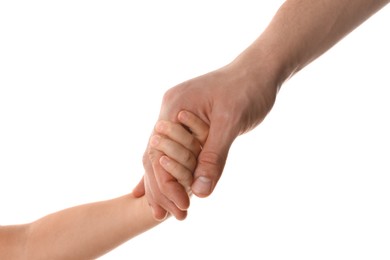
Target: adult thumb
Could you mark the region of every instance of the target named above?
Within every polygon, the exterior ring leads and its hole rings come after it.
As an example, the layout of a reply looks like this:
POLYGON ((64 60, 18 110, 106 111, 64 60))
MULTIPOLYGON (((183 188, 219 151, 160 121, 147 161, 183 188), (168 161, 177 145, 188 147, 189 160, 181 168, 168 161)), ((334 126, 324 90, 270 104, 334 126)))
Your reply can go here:
POLYGON ((199 197, 206 197, 210 195, 213 191, 218 181, 222 174, 226 161, 229 149, 235 137, 230 136, 228 132, 225 128, 220 125, 214 127, 211 124, 209 134, 201 152, 198 157, 198 163, 194 173, 194 181, 191 187, 192 193, 199 197))

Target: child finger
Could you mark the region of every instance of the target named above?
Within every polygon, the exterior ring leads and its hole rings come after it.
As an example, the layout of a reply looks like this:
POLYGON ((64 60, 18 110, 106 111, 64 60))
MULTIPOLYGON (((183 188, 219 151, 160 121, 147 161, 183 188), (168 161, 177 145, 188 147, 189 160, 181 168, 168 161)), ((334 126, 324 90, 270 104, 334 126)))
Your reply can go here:
POLYGON ((182 110, 178 115, 178 119, 180 123, 181 123, 190 129, 192 133, 201 144, 203 146, 206 141, 208 135, 209 127, 206 123, 197 116, 191 112, 182 110))
POLYGON ((161 121, 158 121, 155 128, 156 132, 167 137, 172 140, 180 144, 189 150, 196 156, 200 153, 201 149, 201 145, 199 143, 189 131, 185 129, 182 125, 168 121, 163 120, 159 120, 161 121))
POLYGON ((158 150, 182 165, 190 171, 192 172, 195 168, 196 164, 196 158, 194 154, 180 144, 166 137, 158 135, 153 135, 150 139, 150 145, 154 148, 158 150))
POLYGON ((191 190, 191 186, 193 181, 193 174, 188 169, 184 167, 179 163, 174 160, 173 160, 167 156, 162 156, 160 159, 160 163, 163 168, 169 173, 184 187, 187 192, 187 193, 191 190))

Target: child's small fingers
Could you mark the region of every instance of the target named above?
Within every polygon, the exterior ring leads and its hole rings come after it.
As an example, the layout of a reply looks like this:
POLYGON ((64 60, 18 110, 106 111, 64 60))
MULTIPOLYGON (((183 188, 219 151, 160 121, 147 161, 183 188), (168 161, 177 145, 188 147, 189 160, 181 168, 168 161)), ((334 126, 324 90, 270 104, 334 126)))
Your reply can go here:
POLYGON ((181 123, 190 129, 192 133, 197 139, 201 143, 202 147, 206 141, 208 135, 209 127, 206 123, 197 116, 191 112, 187 111, 181 111, 178 115, 178 119, 180 123, 181 123))
POLYGON ((167 121, 162 120, 158 121, 155 127, 156 132, 162 135, 166 136, 170 139, 180 144, 192 152, 196 156, 200 153, 201 149, 201 145, 199 143, 190 132, 185 129, 182 125, 168 121, 167 121))
POLYGON ((193 181, 193 177, 192 173, 188 169, 184 167, 179 163, 166 156, 162 156, 160 159, 160 163, 162 167, 174 177, 185 189, 188 193, 191 189, 191 186, 193 181))
POLYGON ((196 158, 194 154, 180 144, 166 137, 158 135, 155 135, 150 138, 150 145, 154 148, 158 150, 182 165, 190 171, 192 172, 195 168, 196 164, 196 158))

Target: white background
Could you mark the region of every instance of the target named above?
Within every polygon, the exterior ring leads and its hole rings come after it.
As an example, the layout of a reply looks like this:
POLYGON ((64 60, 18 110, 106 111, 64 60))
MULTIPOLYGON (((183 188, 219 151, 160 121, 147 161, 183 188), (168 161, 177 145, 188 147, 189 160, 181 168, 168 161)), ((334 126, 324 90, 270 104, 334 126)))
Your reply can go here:
MULTIPOLYGON (((167 89, 183 81, 222 66, 235 57, 261 33, 283 1, 139 1, 135 4, 130 1, 0 1, 0 225, 29 222, 54 211, 79 204, 112 198, 130 192, 144 173, 141 158, 159 111, 161 98, 167 89)), ((253 131, 238 138, 232 147, 224 173, 214 193, 207 199, 193 198, 188 218, 182 222, 172 219, 124 244, 100 259, 225 259, 390 259, 390 149, 389 38, 390 10, 388 6, 285 84, 279 94, 274 108, 262 125, 253 131)))

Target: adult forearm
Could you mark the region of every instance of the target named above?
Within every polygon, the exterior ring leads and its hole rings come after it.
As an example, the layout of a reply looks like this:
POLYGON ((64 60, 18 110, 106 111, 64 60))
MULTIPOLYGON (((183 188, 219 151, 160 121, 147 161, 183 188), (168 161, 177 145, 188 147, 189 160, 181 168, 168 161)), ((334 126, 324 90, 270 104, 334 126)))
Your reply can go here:
POLYGON ((325 52, 354 29, 387 4, 390 0, 287 0, 279 9, 272 20, 269 25, 260 36, 241 56, 252 69, 255 72, 263 69, 265 63, 272 66, 271 75, 276 77, 277 84, 280 85, 288 78, 325 52))
POLYGON ((131 195, 127 195, 116 199, 83 205, 63 210, 47 216, 31 224, 29 228, 25 250, 26 259, 93 259, 104 254, 133 237, 158 224, 153 218, 149 208, 145 202, 144 198, 136 199, 131 195))

